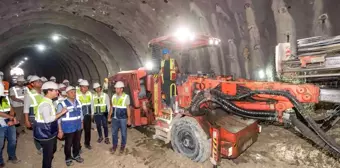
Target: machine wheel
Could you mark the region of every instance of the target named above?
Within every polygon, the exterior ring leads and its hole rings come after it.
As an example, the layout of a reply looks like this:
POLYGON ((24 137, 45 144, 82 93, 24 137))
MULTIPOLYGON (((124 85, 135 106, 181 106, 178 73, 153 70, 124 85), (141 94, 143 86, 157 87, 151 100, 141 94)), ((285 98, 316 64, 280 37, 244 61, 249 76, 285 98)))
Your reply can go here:
POLYGON ((194 161, 199 162, 203 162, 209 158, 210 157, 211 149, 210 147, 211 145, 209 140, 208 137, 199 124, 194 118, 190 117, 183 117, 176 121, 175 122, 172 126, 171 131, 171 143, 173 148, 176 152, 181 154, 189 158, 194 161))

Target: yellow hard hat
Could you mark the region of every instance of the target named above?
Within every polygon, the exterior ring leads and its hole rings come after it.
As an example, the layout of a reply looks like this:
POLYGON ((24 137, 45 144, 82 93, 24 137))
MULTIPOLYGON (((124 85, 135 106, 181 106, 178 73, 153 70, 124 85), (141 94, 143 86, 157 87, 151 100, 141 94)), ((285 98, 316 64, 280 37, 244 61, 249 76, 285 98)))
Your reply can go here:
POLYGON ((104 81, 107 82, 108 82, 108 78, 105 78, 104 81))

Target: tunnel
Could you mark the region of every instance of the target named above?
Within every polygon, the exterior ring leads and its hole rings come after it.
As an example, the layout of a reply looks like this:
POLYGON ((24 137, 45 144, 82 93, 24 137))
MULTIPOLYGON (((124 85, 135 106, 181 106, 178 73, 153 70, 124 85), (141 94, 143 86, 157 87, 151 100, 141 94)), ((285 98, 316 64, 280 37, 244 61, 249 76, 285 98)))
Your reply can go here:
POLYGON ((200 49, 176 56, 183 72, 192 73, 200 71, 245 78, 252 79, 259 79, 259 72, 264 72, 267 80, 275 79, 274 66, 275 45, 280 42, 291 42, 297 39, 313 36, 328 36, 340 34, 340 26, 337 20, 339 3, 335 0, 306 0, 302 1, 284 0, 259 0, 255 1, 247 0, 209 0, 117 0, 113 1, 101 0, 69 0, 63 1, 41 0, 0 0, 0 67, 8 80, 10 70, 27 56, 28 60, 20 66, 25 71, 25 75, 34 74, 47 77, 56 76, 58 81, 68 79, 74 84, 78 78, 87 79, 91 82, 99 81, 122 70, 135 69, 144 65, 146 61, 150 59, 150 50, 147 45, 149 40, 172 33, 177 28, 181 26, 189 27, 192 31, 210 35, 222 39, 220 47, 200 49), (44 51, 37 50, 38 45, 43 45, 44 51), (57 36, 57 40, 52 39, 57 36))

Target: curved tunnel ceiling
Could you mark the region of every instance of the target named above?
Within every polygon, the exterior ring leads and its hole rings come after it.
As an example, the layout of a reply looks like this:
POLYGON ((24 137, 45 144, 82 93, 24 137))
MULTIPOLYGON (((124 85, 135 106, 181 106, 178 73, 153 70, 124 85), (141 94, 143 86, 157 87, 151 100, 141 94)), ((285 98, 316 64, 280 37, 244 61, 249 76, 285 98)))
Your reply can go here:
MULTIPOLYGON (((55 76, 62 78, 68 78, 75 82, 79 76, 94 82, 120 70, 132 69, 141 66, 149 57, 147 42, 153 38, 171 33, 180 26, 187 26, 196 32, 202 32, 222 39, 221 47, 196 50, 177 56, 181 69, 186 72, 207 71, 213 71, 218 74, 231 74, 236 76, 256 79, 258 70, 266 70, 267 78, 272 78, 275 46, 278 42, 294 41, 298 38, 320 35, 335 35, 340 33, 340 25, 337 21, 339 3, 335 0, 322 1, 316 0, 297 1, 293 0, 223 0, 121 0, 68 0, 63 1, 41 0, 0 0, 0 68, 5 69, 23 53, 27 52, 35 54, 37 62, 42 62, 40 69, 52 68, 61 70, 55 76), (46 53, 40 54, 30 50, 31 47, 40 42, 46 43, 50 48, 46 53), (60 43, 52 43, 49 38, 52 33, 58 33, 65 37, 60 43)), ((42 75, 50 76, 53 71, 44 71, 42 75)))

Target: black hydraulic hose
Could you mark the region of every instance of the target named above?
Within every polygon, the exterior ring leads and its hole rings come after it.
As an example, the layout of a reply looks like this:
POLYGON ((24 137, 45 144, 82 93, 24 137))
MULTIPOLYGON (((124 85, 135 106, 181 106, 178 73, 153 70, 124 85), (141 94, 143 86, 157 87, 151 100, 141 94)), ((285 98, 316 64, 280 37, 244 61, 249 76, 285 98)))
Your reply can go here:
POLYGON ((276 117, 268 117, 252 116, 248 115, 241 112, 237 112, 231 109, 227 106, 225 105, 221 102, 213 98, 214 99, 207 99, 207 98, 203 100, 199 103, 201 104, 202 103, 208 102, 212 102, 217 104, 221 106, 220 107, 227 111, 236 115, 242 117, 253 119, 261 120, 272 121, 276 121, 276 117))
POLYGON ((240 113, 246 114, 250 116, 254 116, 267 117, 273 117, 277 118, 275 111, 270 112, 268 111, 263 111, 265 112, 259 111, 254 111, 242 109, 237 106, 233 103, 229 101, 223 99, 219 100, 225 105, 231 109, 232 110, 236 111, 240 113))

